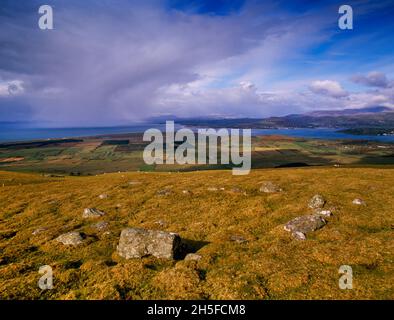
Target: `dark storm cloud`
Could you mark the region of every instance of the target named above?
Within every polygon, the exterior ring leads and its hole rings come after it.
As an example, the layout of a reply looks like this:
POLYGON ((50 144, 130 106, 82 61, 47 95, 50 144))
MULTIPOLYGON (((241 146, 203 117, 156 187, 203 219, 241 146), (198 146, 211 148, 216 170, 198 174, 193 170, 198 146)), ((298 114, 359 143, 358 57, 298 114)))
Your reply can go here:
POLYGON ((176 83, 187 83, 200 77, 194 69, 205 63, 224 59, 243 52, 257 43, 264 32, 263 25, 257 25, 252 28, 244 23, 235 23, 231 17, 219 20, 206 16, 190 16, 178 11, 166 11, 159 6, 146 5, 125 1, 103 2, 99 3, 92 1, 76 6, 76 1, 48 1, 53 5, 55 29, 51 31, 42 31, 37 27, 39 2, 32 2, 26 7, 10 2, 3 8, 0 26, 0 60, 1 80, 6 81, 18 80, 23 82, 26 98, 35 108, 37 118, 46 118, 74 122, 89 122, 116 121, 142 118, 154 109, 150 100, 158 88, 176 83))
MULTIPOLYGON (((324 30, 336 23, 337 11, 330 8, 331 16, 324 12, 308 14, 309 7, 304 4, 301 16, 274 2, 238 1, 231 7, 223 1, 216 3, 205 1, 183 3, 179 1, 141 1, 45 0, 54 10, 54 30, 43 31, 38 28, 38 11, 41 1, 14 1, 2 0, 0 11, 0 119, 19 119, 52 122, 56 125, 120 124, 142 119, 155 115, 172 113, 181 116, 227 115, 232 116, 262 116, 300 111, 317 106, 341 106, 347 101, 358 104, 358 98, 350 93, 345 100, 333 85, 335 80, 341 89, 340 79, 326 76, 334 69, 330 66, 312 71, 313 77, 307 74, 304 61, 311 58, 304 56, 308 48, 325 41, 330 35, 324 30), (325 85, 326 96, 307 91, 311 84, 314 89, 318 83, 325 85), (298 79, 291 82, 287 79, 287 70, 293 70, 298 79)), ((392 102, 386 91, 376 93, 380 101, 392 102)), ((376 101, 372 93, 362 101, 376 101)))

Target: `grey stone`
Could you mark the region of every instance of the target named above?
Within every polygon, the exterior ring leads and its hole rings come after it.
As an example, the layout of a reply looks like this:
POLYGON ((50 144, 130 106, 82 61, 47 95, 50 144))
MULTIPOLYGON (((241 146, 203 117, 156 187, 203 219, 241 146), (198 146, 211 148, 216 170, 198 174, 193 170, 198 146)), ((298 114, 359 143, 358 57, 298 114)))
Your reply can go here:
POLYGON ((234 187, 230 189, 230 192, 233 193, 241 193, 239 194, 247 195, 246 191, 245 191, 242 189, 238 187, 234 187))
POLYGON ((68 232, 68 233, 60 235, 60 236, 56 238, 56 241, 61 243, 65 245, 70 245, 75 246, 83 243, 83 239, 80 233, 78 232, 68 232))
POLYGON ((326 202, 322 195, 316 194, 311 199, 308 204, 308 207, 314 209, 319 209, 323 208, 326 202))
POLYGON ((99 221, 101 222, 97 222, 91 226, 99 231, 103 231, 107 229, 109 225, 108 222, 103 221, 99 221))
POLYGON ((359 198, 354 199, 352 202, 352 203, 356 205, 364 205, 366 204, 365 201, 359 198))
POLYGON ((282 190, 279 186, 270 181, 265 181, 267 182, 263 182, 262 186, 260 188, 260 192, 269 193, 274 193, 281 192, 282 190))
POLYGON ((321 216, 317 214, 312 214, 314 215, 307 215, 298 217, 290 221, 284 226, 284 230, 285 230, 292 233, 293 235, 298 232, 303 234, 305 235, 309 233, 317 230, 323 227, 326 223, 326 222, 321 216))
POLYGON ((327 217, 332 216, 332 212, 329 210, 318 210, 317 209, 316 214, 327 217))
POLYGON ((172 193, 172 191, 168 189, 164 189, 157 191, 156 195, 157 194, 159 196, 164 196, 171 195, 172 193))
POLYGON ((158 258, 173 259, 177 256, 181 248, 181 240, 178 234, 167 232, 154 230, 150 230, 138 228, 128 228, 123 230, 122 230, 117 248, 119 255, 127 259, 134 258, 141 258, 147 256, 153 256, 158 258))
POLYGON ((218 188, 214 187, 209 187, 208 186, 207 191, 218 191, 218 188))
POLYGON ((95 218, 100 217, 106 214, 102 211, 98 210, 94 208, 85 208, 82 217, 85 218, 95 218))
POLYGON ((190 253, 186 255, 184 259, 186 261, 200 261, 202 258, 202 256, 194 253, 190 253))
POLYGON ((47 228, 45 227, 40 227, 36 229, 32 232, 32 235, 37 235, 47 230, 47 228))
POLYGON ((292 233, 292 235, 295 239, 300 240, 306 240, 306 237, 304 233, 297 231, 296 231, 292 233))
POLYGON ((230 237, 230 241, 232 241, 238 243, 244 243, 248 241, 243 237, 238 235, 233 235, 230 237))

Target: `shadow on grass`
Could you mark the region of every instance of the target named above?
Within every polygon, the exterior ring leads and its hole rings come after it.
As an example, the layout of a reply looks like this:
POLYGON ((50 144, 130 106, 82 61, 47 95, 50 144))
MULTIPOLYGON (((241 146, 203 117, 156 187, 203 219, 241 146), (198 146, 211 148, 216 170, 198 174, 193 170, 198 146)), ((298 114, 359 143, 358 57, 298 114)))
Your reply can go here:
POLYGON ((181 249, 176 256, 176 260, 183 260, 187 254, 191 253, 195 253, 203 247, 209 244, 211 242, 206 241, 202 241, 187 239, 182 239, 181 245, 181 249))

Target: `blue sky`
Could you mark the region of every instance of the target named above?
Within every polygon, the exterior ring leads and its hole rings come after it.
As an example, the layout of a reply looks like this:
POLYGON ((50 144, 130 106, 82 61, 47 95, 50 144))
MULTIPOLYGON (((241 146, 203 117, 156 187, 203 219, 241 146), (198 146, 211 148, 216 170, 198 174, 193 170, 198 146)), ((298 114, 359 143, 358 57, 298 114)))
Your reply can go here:
POLYGON ((187 117, 215 116, 230 117, 262 117, 324 109, 358 108, 379 105, 394 107, 394 1, 389 1, 263 1, 190 1, 168 0, 146 1, 116 0, 107 1, 45 0, 54 10, 54 30, 43 31, 38 28, 38 7, 42 4, 39 0, 23 1, 0 0, 0 121, 27 121, 54 126, 75 126, 127 124, 154 116, 170 114, 187 117), (353 7, 353 30, 339 30, 338 25, 338 9, 343 3, 353 7))

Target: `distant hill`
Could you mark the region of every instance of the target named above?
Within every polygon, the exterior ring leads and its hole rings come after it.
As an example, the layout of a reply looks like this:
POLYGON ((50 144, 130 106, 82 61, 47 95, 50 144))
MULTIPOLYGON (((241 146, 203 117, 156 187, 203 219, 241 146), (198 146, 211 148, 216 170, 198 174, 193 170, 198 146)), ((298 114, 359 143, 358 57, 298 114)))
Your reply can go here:
POLYGON ((320 127, 333 128, 394 128, 394 109, 377 105, 376 107, 363 108, 359 109, 327 110, 315 111, 303 114, 292 114, 280 117, 272 117, 260 119, 243 118, 237 119, 178 119, 178 123, 185 125, 212 127, 255 128, 267 129, 280 128, 316 128, 320 127))
POLYGON ((371 107, 354 109, 334 110, 323 110, 310 112, 305 115, 307 115, 319 117, 320 116, 338 116, 351 115, 366 114, 377 113, 386 112, 390 112, 394 110, 392 109, 387 107, 381 106, 377 106, 375 107, 371 107))

